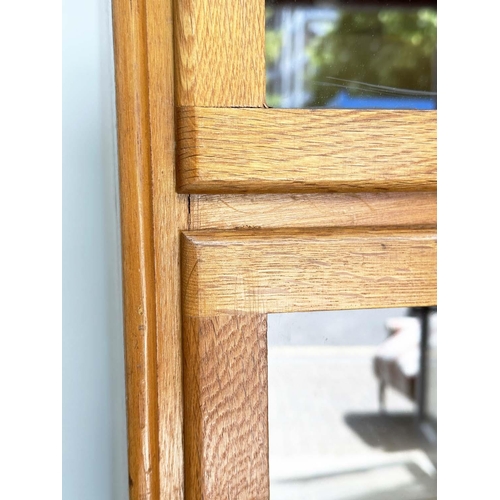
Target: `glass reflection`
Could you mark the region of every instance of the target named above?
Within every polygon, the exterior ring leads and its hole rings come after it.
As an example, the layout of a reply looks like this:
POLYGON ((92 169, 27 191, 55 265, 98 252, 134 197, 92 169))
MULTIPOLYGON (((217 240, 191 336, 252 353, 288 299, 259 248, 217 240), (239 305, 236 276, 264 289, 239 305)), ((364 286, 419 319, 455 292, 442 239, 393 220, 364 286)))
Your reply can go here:
POLYGON ((279 314, 268 315, 269 428, 271 500, 315 499, 320 500, 432 500, 436 498, 437 471, 436 418, 437 314, 435 308, 410 309, 395 309, 279 314), (427 317, 427 341, 422 345, 422 316, 427 317), (425 371, 423 393, 420 383, 422 365, 425 371), (427 352, 423 364, 420 355, 421 351, 427 352))
POLYGON ((309 107, 411 109, 436 109, 436 65, 437 13, 434 6, 411 7, 416 3, 406 2, 405 6, 390 7, 395 2, 387 2, 381 7, 381 2, 368 1, 351 3, 343 1, 323 3, 301 3, 266 0, 266 40, 267 104, 272 107, 293 108, 309 107))

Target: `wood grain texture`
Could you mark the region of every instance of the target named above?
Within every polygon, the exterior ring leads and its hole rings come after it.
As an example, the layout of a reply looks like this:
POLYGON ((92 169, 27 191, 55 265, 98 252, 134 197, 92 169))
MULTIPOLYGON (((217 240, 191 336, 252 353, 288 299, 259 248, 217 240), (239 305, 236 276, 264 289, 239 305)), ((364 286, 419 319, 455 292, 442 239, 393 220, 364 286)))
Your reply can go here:
POLYGON ((217 499, 267 500, 269 495, 267 406, 267 319, 265 315, 222 316, 207 318, 186 317, 184 321, 184 367, 186 500, 217 499))
POLYGON ((190 195, 190 216, 189 229, 278 228, 359 226, 386 226, 437 225, 437 201, 435 192, 401 192, 399 193, 357 193, 287 194, 233 195, 190 195))
POLYGON ((148 59, 149 121, 151 140, 155 267, 157 339, 158 423, 159 461, 159 499, 184 499, 182 372, 182 324, 180 273, 180 229, 187 229, 187 196, 175 194, 175 185, 174 60, 173 40, 172 0, 147 0, 147 39, 148 59))
POLYGON ((201 231, 185 232, 182 239, 183 251, 182 271, 184 309, 187 314, 201 317, 221 314, 287 312, 427 305, 436 304, 436 231, 431 228, 354 228, 334 229, 201 231))
POLYGON ((145 13, 145 3, 140 0, 113 0, 113 14, 117 103, 118 147, 119 158, 122 254, 127 408, 130 500, 159 499, 159 468, 156 355, 156 324, 152 202, 149 116, 145 13))
POLYGON ((203 106, 226 107, 234 106, 261 107, 265 102, 265 57, 264 53, 265 35, 265 2, 261 0, 229 1, 225 0, 178 0, 176 4, 175 34, 176 48, 176 101, 178 106, 203 106))
POLYGON ((179 192, 204 194, 282 192, 410 191, 436 190, 436 111, 383 110, 275 109, 224 109, 187 107, 179 110, 177 159, 178 163, 177 188, 179 192))

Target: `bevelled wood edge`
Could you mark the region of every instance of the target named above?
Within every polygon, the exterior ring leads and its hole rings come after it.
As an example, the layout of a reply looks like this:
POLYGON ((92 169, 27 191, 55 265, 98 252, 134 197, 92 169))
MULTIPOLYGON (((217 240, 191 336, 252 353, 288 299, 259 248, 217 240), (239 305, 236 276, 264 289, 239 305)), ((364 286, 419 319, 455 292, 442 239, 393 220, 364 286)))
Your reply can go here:
POLYGON ((177 192, 196 194, 347 192, 358 191, 435 191, 437 183, 436 111, 385 110, 283 109, 231 109, 184 107, 178 109, 177 192))
POLYGON ((159 479, 160 499, 184 500, 182 372, 182 327, 180 253, 180 230, 188 228, 188 196, 177 194, 175 190, 175 121, 174 96, 173 0, 147 0, 147 26, 149 107, 151 138, 155 267, 157 342, 158 413, 159 479))
POLYGON ((206 229, 233 229, 329 227, 378 226, 400 226, 437 225, 437 192, 406 192, 361 193, 261 194, 244 195, 240 194, 218 195, 190 195, 189 229, 195 230, 206 229))
POLYGON ((146 3, 141 0, 113 0, 113 20, 116 90, 120 192, 125 346, 128 444, 129 490, 131 500, 159 499, 159 468, 156 356, 156 326, 152 199, 148 88, 146 33, 146 3))
POLYGON ((176 105, 228 107, 264 107, 266 88, 265 65, 265 2, 261 0, 230 1, 226 0, 177 0, 175 21, 176 73, 176 105))
POLYGON ((183 232, 182 240, 182 274, 184 313, 191 316, 209 317, 224 314, 267 313, 432 305, 436 303, 436 228, 367 228, 354 228, 265 230, 202 231, 183 232))
POLYGON ((199 318, 186 316, 184 320, 184 378, 186 493, 186 500, 213 499, 236 499, 269 500, 267 400, 267 315, 247 314, 199 318))

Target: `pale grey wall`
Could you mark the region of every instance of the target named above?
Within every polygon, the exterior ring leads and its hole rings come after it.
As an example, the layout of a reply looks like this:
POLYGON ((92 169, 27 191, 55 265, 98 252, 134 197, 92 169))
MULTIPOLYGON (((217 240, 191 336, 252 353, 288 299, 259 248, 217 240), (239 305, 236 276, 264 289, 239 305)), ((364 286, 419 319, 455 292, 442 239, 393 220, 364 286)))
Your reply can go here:
POLYGON ((128 499, 126 426, 122 322, 119 220, 114 83, 110 0, 63 0, 63 499, 68 500, 128 499))

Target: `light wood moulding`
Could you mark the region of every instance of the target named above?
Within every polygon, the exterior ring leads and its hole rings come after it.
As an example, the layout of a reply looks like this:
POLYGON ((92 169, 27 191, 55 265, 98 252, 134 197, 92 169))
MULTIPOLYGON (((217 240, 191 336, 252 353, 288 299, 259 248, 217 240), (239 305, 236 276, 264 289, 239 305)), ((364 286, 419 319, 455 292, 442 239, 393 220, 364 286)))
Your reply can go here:
POLYGON ((357 226, 390 226, 433 225, 437 224, 436 211, 436 192, 394 192, 392 193, 339 193, 305 194, 190 195, 189 228, 193 230, 203 229, 322 227, 357 226))
POLYGON ((159 498, 159 465, 156 348, 156 320, 151 169, 148 104, 146 34, 144 19, 145 13, 145 3, 140 1, 113 0, 113 22, 117 100, 118 149, 120 172, 120 191, 125 355, 126 373, 129 487, 131 500, 159 498))
POLYGON ((286 312, 432 305, 436 303, 436 231, 432 228, 399 229, 395 228, 338 228, 334 229, 201 231, 184 232, 182 239, 182 276, 184 313, 190 316, 211 316, 225 314, 286 312))
POLYGON ((152 499, 184 500, 182 368, 180 237, 180 230, 187 229, 188 196, 176 194, 174 104, 174 62, 172 10, 172 0, 146 0, 149 110, 149 127, 151 138, 151 162, 153 194, 154 247, 155 257, 154 265, 155 273, 153 282, 156 288, 156 309, 157 391, 158 444, 159 496, 145 497, 152 499))
POLYGON ((174 65, 171 0, 113 0, 113 12, 119 155, 125 341, 126 361, 129 486, 130 500, 184 500, 183 434, 180 257, 179 231, 187 228, 187 196, 177 194, 175 190, 174 65))
POLYGON ((177 185, 178 192, 206 194, 227 193, 389 191, 423 191, 436 190, 436 111, 387 110, 269 109, 228 109, 185 107, 178 110, 177 158, 178 162, 177 185))

